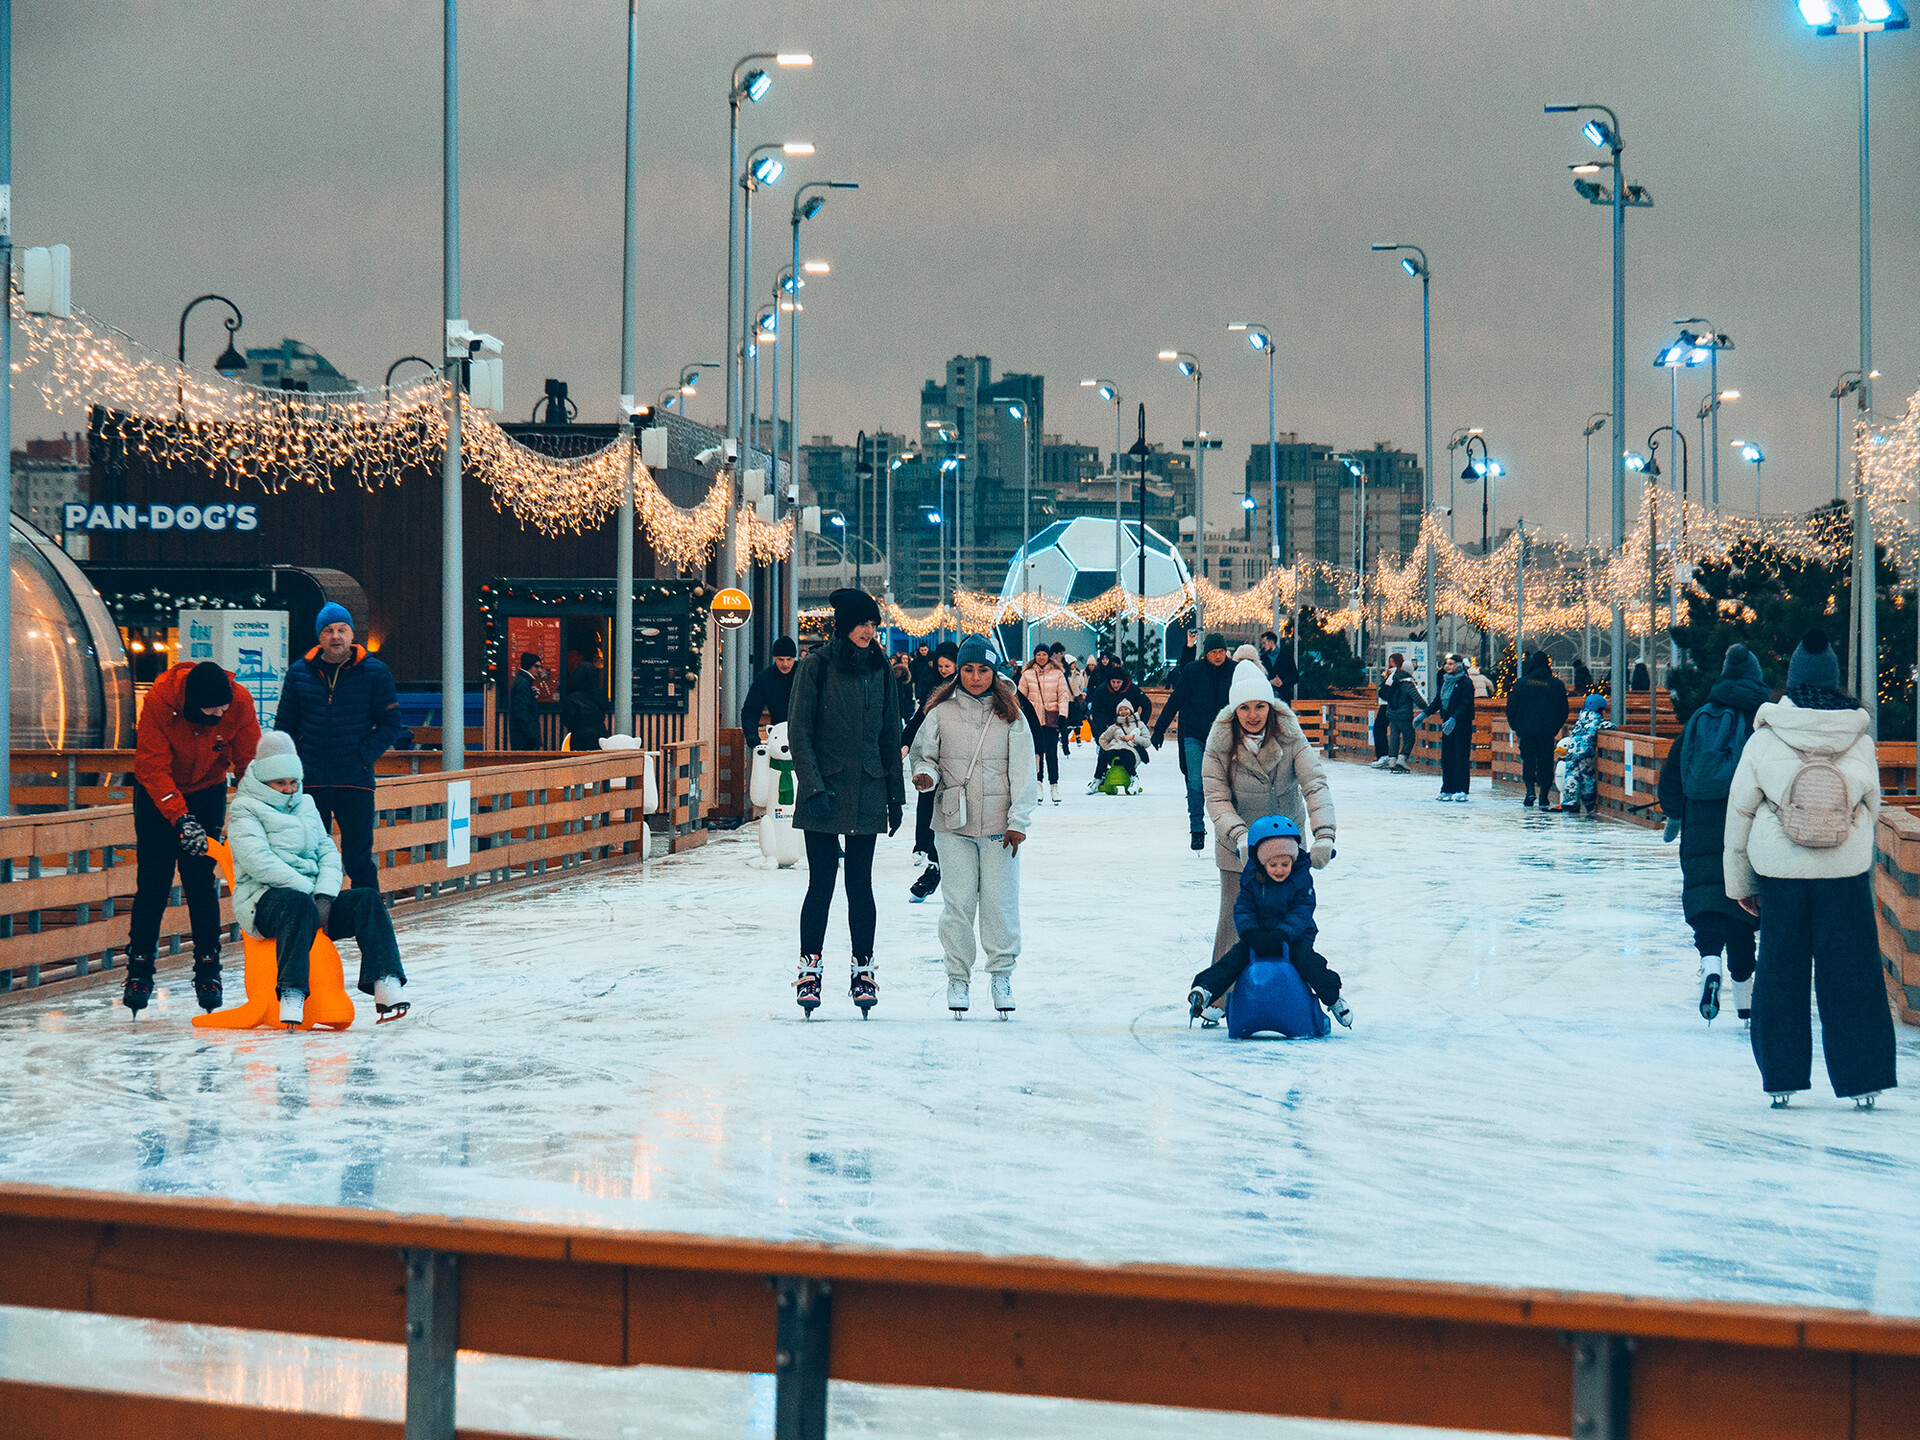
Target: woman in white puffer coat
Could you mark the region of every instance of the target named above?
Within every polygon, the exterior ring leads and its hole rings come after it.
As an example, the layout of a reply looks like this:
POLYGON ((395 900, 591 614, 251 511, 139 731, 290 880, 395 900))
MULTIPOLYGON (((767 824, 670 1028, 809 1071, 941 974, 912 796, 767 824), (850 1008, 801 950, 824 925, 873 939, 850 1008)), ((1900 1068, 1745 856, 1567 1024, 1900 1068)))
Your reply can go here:
POLYGON ((1027 835, 1039 791, 1032 735, 1012 686, 995 671, 1000 656, 984 637, 965 636, 958 649, 958 673, 931 695, 911 747, 911 778, 917 791, 934 793, 933 829, 938 835, 944 908, 939 928, 948 980, 948 1006, 958 1020, 970 1006, 970 977, 976 953, 976 914, 996 1013, 1006 1020, 1015 1008, 1009 982, 1020 951, 1018 852, 1027 835))
POLYGON ((1810 982, 1818 999, 1827 1072, 1836 1094, 1868 1108, 1878 1093, 1895 1085, 1895 1043, 1879 948, 1871 875, 1881 786, 1870 718, 1840 687, 1839 664, 1824 634, 1816 629, 1805 636, 1790 662, 1786 700, 1760 706, 1729 789, 1723 856, 1726 894, 1760 919, 1759 946, 1752 1001, 1751 1040, 1763 1084, 1777 1108, 1811 1085, 1810 982))

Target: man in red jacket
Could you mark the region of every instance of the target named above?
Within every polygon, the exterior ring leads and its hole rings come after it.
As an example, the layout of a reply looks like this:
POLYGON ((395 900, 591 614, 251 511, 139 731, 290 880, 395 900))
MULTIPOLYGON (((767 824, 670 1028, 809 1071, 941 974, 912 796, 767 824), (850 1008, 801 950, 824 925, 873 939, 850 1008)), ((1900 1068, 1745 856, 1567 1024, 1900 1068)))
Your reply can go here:
POLYGON ((137 872, 123 1004, 137 1015, 149 1002, 153 987, 159 932, 177 868, 193 934, 195 998, 204 1010, 214 1011, 222 1005, 220 908, 207 841, 224 831, 227 776, 244 772, 254 756, 261 733, 250 693, 211 661, 170 667, 153 685, 144 702, 137 731, 134 802, 137 872))

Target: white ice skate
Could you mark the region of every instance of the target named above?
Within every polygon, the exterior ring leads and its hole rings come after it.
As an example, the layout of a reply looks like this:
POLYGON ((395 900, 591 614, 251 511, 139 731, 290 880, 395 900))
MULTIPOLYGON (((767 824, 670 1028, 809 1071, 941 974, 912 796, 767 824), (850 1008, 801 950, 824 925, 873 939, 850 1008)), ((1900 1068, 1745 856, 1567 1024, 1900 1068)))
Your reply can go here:
POLYGON ((1876 1100, 1882 1092, 1877 1091, 1863 1093, 1853 1097, 1856 1110, 1869 1111, 1874 1109, 1876 1100))
POLYGON ((996 973, 991 976, 991 990, 993 1002, 998 1018, 1004 1021, 1008 1019, 1016 1008, 1011 994, 1010 977, 1007 973, 996 973))
POLYGON ((1699 1003, 1699 1012, 1710 1025, 1720 1012, 1720 994, 1722 986, 1722 977, 1717 967, 1704 970, 1702 988, 1699 1003))
POLYGON ((1769 1092, 1771 1096, 1771 1109, 1783 1109, 1788 1108, 1792 1092, 1769 1092))
POLYGON ((970 988, 968 980, 949 976, 947 991, 947 1003, 955 1021, 964 1018, 965 1013, 970 1007, 970 988))
POLYGON ((302 1024, 306 996, 298 990, 288 989, 279 992, 279 1017, 282 1024, 292 1028, 302 1024))
POLYGON ((376 1025, 403 1018, 410 1010, 410 1003, 405 997, 405 988, 403 983, 390 975, 376 980, 374 995, 376 1011, 376 1025))
POLYGON ((1346 1028, 1351 1029, 1353 1024, 1351 1008, 1344 996, 1338 996, 1328 1008, 1333 1018, 1346 1028))
POLYGON ((1392 761, 1392 757, 1388 756, 1381 756, 1371 763, 1370 769, 1382 770, 1390 768, 1392 761))
POLYGON ((1049 788, 1051 803, 1058 806, 1061 802, 1057 784, 1050 784, 1049 788))
POLYGON ((1753 983, 1751 975, 1746 981, 1737 980, 1732 983, 1737 1016, 1750 1030, 1753 983))

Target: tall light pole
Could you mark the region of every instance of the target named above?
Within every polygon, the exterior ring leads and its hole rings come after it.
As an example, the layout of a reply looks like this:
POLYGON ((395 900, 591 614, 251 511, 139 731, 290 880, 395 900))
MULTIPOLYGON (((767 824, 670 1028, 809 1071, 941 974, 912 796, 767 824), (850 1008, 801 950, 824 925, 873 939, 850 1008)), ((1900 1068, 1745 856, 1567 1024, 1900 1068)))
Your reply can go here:
MULTIPOLYGON (((1197 356, 1188 351, 1168 349, 1157 353, 1160 360, 1173 362, 1183 377, 1193 379, 1195 395, 1194 427, 1195 471, 1195 530, 1196 579, 1208 579, 1205 557, 1206 536, 1205 523, 1204 458, 1208 440, 1201 428, 1201 372, 1197 356)), ((1195 620, 1197 625, 1204 622, 1196 588, 1195 620)))
MULTIPOLYGON (((1612 328, 1612 415, 1614 428, 1611 455, 1611 551, 1617 553, 1624 544, 1626 519, 1625 421, 1625 261, 1624 212, 1626 207, 1651 208, 1653 201, 1644 186, 1629 184, 1623 170, 1624 142, 1617 116, 1609 107, 1591 102, 1544 106, 1547 114, 1596 113, 1607 118, 1587 120, 1582 132, 1592 144, 1611 153, 1608 166, 1575 166, 1575 192, 1590 203, 1607 205, 1611 208, 1613 291, 1612 328), (1587 173, 1609 167, 1614 174, 1611 187, 1584 178, 1587 173)), ((1613 608, 1611 635, 1611 712, 1616 727, 1625 723, 1626 671, 1625 615, 1616 598, 1613 608)))
MULTIPOLYGON (((1115 507, 1114 567, 1115 584, 1123 589, 1121 578, 1123 521, 1122 516, 1122 403, 1116 382, 1098 378, 1089 378, 1079 381, 1081 388, 1093 388, 1100 399, 1114 404, 1116 409, 1116 435, 1113 465, 1115 484, 1115 507)), ((1116 653, 1120 648, 1116 637, 1116 653)))
POLYGON ((1837 503, 1842 497, 1843 422, 1842 415, 1842 401, 1859 389, 1862 382, 1861 371, 1849 370, 1840 375, 1830 396, 1835 402, 1835 473, 1834 498, 1837 503))
MULTIPOLYGON (((1270 493, 1269 505, 1270 557, 1272 568, 1277 573, 1280 567, 1281 553, 1279 530, 1280 512, 1277 473, 1277 429, 1275 371, 1275 345, 1270 327, 1258 322, 1235 322, 1228 326, 1229 332, 1246 332, 1251 348, 1265 353, 1269 367, 1269 444, 1268 448, 1270 493)), ((1272 606, 1272 625, 1277 634, 1280 622, 1281 604, 1276 583, 1272 606)))
MULTIPOLYGON (((1423 514, 1423 532, 1435 506, 1430 308, 1430 265, 1425 251, 1419 246, 1403 242, 1376 244, 1371 249, 1380 252, 1404 252, 1401 263, 1408 274, 1420 279, 1422 285, 1425 491, 1423 514)), ((1437 565, 1436 548, 1429 534, 1425 556, 1425 632, 1428 660, 1424 679, 1438 673, 1435 667, 1436 589, 1437 565)))
POLYGON ((1729 442, 1731 447, 1739 451, 1741 458, 1755 467, 1755 518, 1757 523, 1762 517, 1761 484, 1761 470, 1765 457, 1761 446, 1754 442, 1742 439, 1735 439, 1729 442))
POLYGON ((467 329, 460 314, 458 103, 458 0, 445 0, 443 39, 443 303, 446 332, 446 439, 442 475, 442 650, 441 703, 443 771, 464 769, 465 731, 461 420, 463 364, 467 345, 455 335, 467 329))
MULTIPOLYGON (((1022 560, 1021 590, 1023 607, 1027 604, 1025 597, 1031 592, 1031 565, 1030 542, 1032 536, 1030 516, 1031 481, 1031 453, 1030 408, 1025 402, 1001 399, 991 403, 1005 408, 1009 416, 1021 422, 1023 443, 1023 508, 1021 552, 1022 560)), ((1023 615, 1022 641, 1024 647, 1030 636, 1030 626, 1023 615)))
MULTIPOLYGON (((799 259, 800 224, 815 217, 825 205, 824 191, 840 189, 851 190, 859 188, 856 181, 812 181, 796 189, 791 212, 791 273, 796 279, 789 344, 789 476, 790 496, 797 497, 799 489, 797 380, 800 356, 800 317, 802 309, 797 292, 803 275, 824 275, 831 272, 826 261, 812 261, 803 266, 799 259)), ((796 569, 793 586, 789 587, 787 633, 797 638, 799 634, 798 609, 798 573, 796 569)))
POLYGON ((1481 628, 1481 670, 1487 672, 1491 663, 1490 638, 1492 615, 1492 593, 1491 566, 1487 563, 1490 555, 1490 501, 1494 480, 1503 477, 1504 471, 1500 463, 1491 459, 1483 434, 1477 429, 1468 433, 1463 443, 1466 463, 1460 474, 1460 479, 1482 484, 1482 561, 1487 567, 1488 577, 1485 594, 1486 622, 1481 628), (1480 460, 1473 459, 1473 446, 1476 442, 1480 448, 1480 460))
POLYGON ((1605 428, 1609 418, 1606 412, 1593 412, 1583 430, 1585 445, 1585 512, 1584 535, 1585 580, 1583 586, 1583 660, 1590 668, 1592 660, 1590 600, 1592 563, 1591 470, 1591 442, 1593 435, 1605 428))
MULTIPOLYGON (((1863 423, 1872 415, 1872 351, 1869 34, 1909 28, 1909 20, 1899 0, 1797 0, 1802 17, 1820 35, 1857 34, 1859 112, 1858 116, 1859 362, 1858 413, 1863 423)), ((1877 727, 1877 567, 1864 467, 1856 455, 1853 509, 1853 584, 1857 622, 1850 640, 1850 670, 1857 698, 1877 727)))
MULTIPOLYGON (((755 62, 771 60, 779 67, 806 67, 812 65, 812 55, 798 52, 754 52, 742 57, 731 69, 729 88, 728 261, 726 333, 727 375, 726 435, 730 445, 723 472, 728 490, 722 561, 722 585, 733 585, 736 573, 739 453, 745 376, 742 367, 744 320, 740 319, 741 296, 749 284, 739 260, 741 173, 739 145, 739 119, 741 102, 759 103, 771 88, 772 76, 755 62)), ((725 644, 721 666, 721 715, 731 715, 739 708, 743 666, 741 644, 725 644)))
MULTIPOLYGON (((5 278, 4 293, 0 293, 0 463, 7 523, 11 527, 12 501, 11 468, 12 241, 11 230, 11 0, 0 0, 0 194, 7 196, 7 203, 0 207, 0 276, 5 278)), ((0 735, 11 741, 11 564, 9 559, 8 573, 9 604, 0 607, 0 735)), ((10 782, 0 786, 0 815, 13 815, 10 782)))
MULTIPOLYGON (((1657 435, 1664 431, 1672 434, 1681 457, 1680 467, 1671 478, 1672 487, 1681 498, 1681 521, 1668 541, 1673 553, 1671 572, 1669 606, 1669 672, 1679 664, 1679 650, 1672 633, 1678 622, 1678 602, 1680 585, 1681 543, 1684 536, 1685 502, 1688 486, 1689 454, 1685 434, 1674 422, 1651 432, 1647 438, 1647 459, 1645 469, 1650 479, 1657 480, 1661 473, 1657 461, 1657 435)), ((1650 521, 1650 585, 1654 582, 1652 567, 1652 526, 1650 521)), ((1658 655, 1649 641, 1649 655, 1658 655)), ((1652 614, 1652 605, 1650 596, 1650 621, 1652 614)))
POLYGON ((635 298, 637 263, 637 0, 629 0, 627 55, 620 386, 619 403, 623 419, 625 478, 616 524, 616 595, 612 647, 615 730, 624 737, 634 732, 632 663, 633 633, 636 436, 632 419, 637 408, 635 393, 635 298))

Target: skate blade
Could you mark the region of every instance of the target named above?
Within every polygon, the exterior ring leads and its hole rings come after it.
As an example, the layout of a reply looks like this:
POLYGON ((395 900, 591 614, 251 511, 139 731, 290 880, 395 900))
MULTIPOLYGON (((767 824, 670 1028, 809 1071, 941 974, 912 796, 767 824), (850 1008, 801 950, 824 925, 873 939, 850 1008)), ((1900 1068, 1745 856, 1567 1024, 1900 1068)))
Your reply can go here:
POLYGON ((404 1017, 410 1011, 410 1002, 404 1001, 388 1006, 376 1006, 377 1015, 376 1025, 398 1020, 404 1017))
POLYGON ((967 1011, 962 1009, 951 1009, 950 1012, 954 1021, 960 1021, 965 1018, 967 1011))
POLYGON ((998 1010, 996 1018, 1001 1021, 1009 1021, 1014 1013, 1011 1009, 998 1010))

